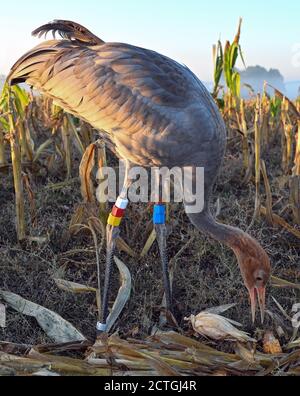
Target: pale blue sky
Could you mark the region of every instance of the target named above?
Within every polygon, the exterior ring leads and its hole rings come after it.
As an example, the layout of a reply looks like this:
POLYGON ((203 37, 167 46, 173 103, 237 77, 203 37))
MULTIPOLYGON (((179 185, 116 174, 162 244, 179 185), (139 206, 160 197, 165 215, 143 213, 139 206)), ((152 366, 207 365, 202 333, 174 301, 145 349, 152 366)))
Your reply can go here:
POLYGON ((42 2, 38 0, 29 0, 23 1, 7 0, 0 5, 0 34, 1 40, 0 63, 0 73, 7 73, 11 65, 27 50, 38 43, 38 39, 31 38, 31 31, 42 24, 57 18, 74 20, 84 25, 106 41, 119 41, 153 49, 169 56, 189 66, 202 80, 209 81, 212 76, 212 45, 221 36, 222 40, 232 39, 236 31, 239 15, 244 18, 241 44, 244 52, 247 66, 259 64, 268 68, 278 68, 287 80, 300 80, 300 66, 293 65, 293 51, 297 45, 300 53, 300 1, 293 0, 279 1, 251 0, 248 5, 244 0, 215 0, 211 1, 191 0, 83 0, 54 0, 42 2))

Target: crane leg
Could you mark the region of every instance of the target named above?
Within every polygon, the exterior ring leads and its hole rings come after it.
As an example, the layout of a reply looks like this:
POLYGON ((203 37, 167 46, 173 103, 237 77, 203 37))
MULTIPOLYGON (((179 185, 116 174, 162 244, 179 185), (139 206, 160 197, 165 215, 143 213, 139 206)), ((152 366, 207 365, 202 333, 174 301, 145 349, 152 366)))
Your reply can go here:
POLYGON ((103 333, 107 332, 107 321, 109 314, 109 297, 111 281, 111 277, 114 254, 116 246, 116 242, 120 234, 120 230, 119 227, 124 216, 126 209, 128 205, 127 193, 131 183, 129 177, 129 169, 130 171, 129 163, 126 163, 126 170, 125 179, 122 191, 114 206, 112 211, 108 219, 108 222, 106 230, 106 240, 107 244, 106 263, 105 279, 103 295, 102 302, 102 309, 101 322, 97 322, 97 329, 99 333, 103 333))
POLYGON ((157 241, 161 260, 163 276, 164 288, 165 288, 166 304, 167 311, 172 312, 172 293, 170 279, 168 258, 167 257, 167 239, 166 216, 166 209, 165 205, 160 204, 154 206, 154 213, 153 220, 156 233, 157 237, 157 241))

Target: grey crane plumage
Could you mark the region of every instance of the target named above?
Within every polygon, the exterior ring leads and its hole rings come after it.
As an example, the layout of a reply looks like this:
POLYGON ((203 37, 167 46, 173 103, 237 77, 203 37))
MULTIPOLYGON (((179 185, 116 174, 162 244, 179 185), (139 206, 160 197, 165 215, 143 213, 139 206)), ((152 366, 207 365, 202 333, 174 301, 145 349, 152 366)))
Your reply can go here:
POLYGON ((219 224, 212 217, 209 208, 211 192, 223 160, 226 142, 226 129, 220 113, 211 96, 201 82, 188 68, 157 52, 122 43, 106 43, 78 24, 68 21, 55 21, 35 30, 34 35, 41 35, 50 31, 61 33, 62 40, 53 40, 44 42, 24 55, 13 67, 8 78, 11 84, 27 82, 52 99, 67 111, 83 119, 99 130, 109 146, 119 157, 125 159, 131 163, 146 167, 156 166, 203 167, 205 171, 205 209, 202 213, 188 215, 196 227, 232 248, 236 254, 246 286, 249 290, 253 315, 255 311, 256 292, 263 313, 265 286, 270 274, 270 266, 268 257, 257 241, 238 229, 219 224))

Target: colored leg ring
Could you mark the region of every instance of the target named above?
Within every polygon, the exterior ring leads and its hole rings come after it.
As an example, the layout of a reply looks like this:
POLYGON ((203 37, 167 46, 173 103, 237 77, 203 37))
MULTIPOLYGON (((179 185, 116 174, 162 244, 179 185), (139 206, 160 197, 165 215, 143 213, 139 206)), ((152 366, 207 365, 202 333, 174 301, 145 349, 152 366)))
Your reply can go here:
POLYGON ((153 218, 153 223, 156 225, 161 225, 166 223, 166 206, 163 204, 156 204, 154 205, 153 218))
POLYGON ((126 199, 122 199, 124 198, 119 197, 117 200, 115 205, 117 208, 125 210, 127 208, 129 201, 126 199))
POLYGON ((119 227, 121 223, 122 219, 121 217, 116 217, 111 214, 110 215, 108 219, 108 225, 110 225, 114 227, 119 227))
POLYGON ((112 212, 111 211, 112 216, 119 218, 120 218, 124 217, 125 211, 125 209, 121 209, 116 206, 114 206, 112 212))

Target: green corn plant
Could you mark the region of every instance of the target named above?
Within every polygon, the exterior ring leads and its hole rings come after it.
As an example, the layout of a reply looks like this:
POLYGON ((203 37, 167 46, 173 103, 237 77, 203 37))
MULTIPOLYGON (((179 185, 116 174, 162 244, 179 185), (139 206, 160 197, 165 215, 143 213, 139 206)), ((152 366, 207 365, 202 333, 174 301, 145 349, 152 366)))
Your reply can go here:
MULTIPOLYGON (((18 131, 20 140, 21 150, 22 157, 26 157, 28 161, 32 162, 33 158, 33 147, 31 138, 29 133, 27 129, 26 112, 27 107, 30 102, 30 97, 28 93, 23 89, 18 86, 16 86, 9 88, 7 84, 5 84, 0 100, 0 113, 8 115, 0 117, 0 129, 2 129, 2 135, 9 132, 10 128, 8 120, 8 116, 10 107, 8 102, 9 92, 11 92, 11 98, 13 102, 15 107, 16 117, 16 128, 18 131)), ((0 138, 0 142, 4 139, 0 138)))
POLYGON ((282 101, 279 97, 275 96, 270 100, 270 107, 271 115, 272 119, 276 119, 279 117, 281 110, 282 101))
POLYGON ((238 72, 235 67, 239 56, 239 54, 245 66, 245 64, 240 44, 241 29, 242 21, 242 17, 239 22, 238 31, 232 44, 228 40, 226 43, 224 53, 224 71, 226 84, 230 94, 232 96, 239 99, 241 92, 241 80, 239 72, 238 72))
POLYGON ((8 113, 8 109, 7 96, 5 95, 6 91, 6 87, 4 87, 3 91, 0 98, 0 165, 5 165, 7 162, 5 152, 6 144, 5 139, 5 135, 10 132, 9 131, 8 113))
POLYGON ((20 131, 17 127, 17 121, 20 121, 19 116, 24 118, 25 111, 23 114, 26 104, 26 97, 17 86, 11 89, 6 83, 0 101, 1 109, 7 112, 5 120, 6 122, 1 123, 2 127, 4 126, 9 137, 11 152, 11 158, 13 174, 15 194, 16 216, 16 226, 17 236, 19 241, 24 240, 26 236, 25 217, 25 212, 24 197, 22 175, 22 161, 20 141, 20 131))
POLYGON ((3 127, 2 122, 0 117, 0 166, 6 164, 5 145, 6 147, 5 138, 5 132, 7 128, 8 127, 3 127))
POLYGON ((217 44, 213 46, 214 76, 214 87, 212 95, 222 109, 225 107, 225 102, 229 109, 239 104, 241 93, 241 78, 239 73, 236 68, 236 63, 240 55, 240 57, 245 67, 244 59, 240 44, 242 18, 240 18, 238 30, 233 42, 227 41, 223 49, 220 39, 217 44), (224 77, 228 92, 226 96, 226 102, 218 97, 221 88, 220 82, 223 75, 224 77))
POLYGON ((216 100, 217 99, 220 89, 220 82, 224 68, 224 61, 222 44, 220 40, 219 40, 217 45, 213 45, 213 51, 214 71, 214 85, 213 96, 216 100))

